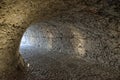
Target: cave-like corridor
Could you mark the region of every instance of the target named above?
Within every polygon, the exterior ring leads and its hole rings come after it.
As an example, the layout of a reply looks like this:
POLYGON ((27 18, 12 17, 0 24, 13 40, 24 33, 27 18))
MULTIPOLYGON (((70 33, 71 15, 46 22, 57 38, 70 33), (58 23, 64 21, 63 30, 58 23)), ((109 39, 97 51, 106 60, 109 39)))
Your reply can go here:
POLYGON ((0 0, 0 80, 120 80, 120 0, 0 0))

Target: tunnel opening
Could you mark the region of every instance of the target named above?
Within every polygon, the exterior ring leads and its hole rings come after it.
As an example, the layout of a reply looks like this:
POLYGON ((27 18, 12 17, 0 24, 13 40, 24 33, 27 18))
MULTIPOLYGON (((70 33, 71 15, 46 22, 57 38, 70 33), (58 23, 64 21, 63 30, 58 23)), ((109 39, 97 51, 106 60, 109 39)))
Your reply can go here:
POLYGON ((24 57, 25 60, 29 58, 30 57, 26 57, 30 55, 31 56, 33 55, 34 57, 35 54, 39 56, 39 54, 48 54, 49 51, 49 54, 59 54, 64 55, 62 54, 67 54, 71 55, 77 53, 73 51, 76 49, 76 51, 77 51, 76 47, 75 46, 78 44, 76 43, 75 42, 73 38, 74 32, 72 29, 73 28, 66 27, 68 28, 64 28, 64 26, 66 26, 67 25, 60 25, 63 23, 57 23, 55 24, 57 25, 53 25, 56 23, 48 22, 50 21, 46 22, 45 22, 33 24, 29 27, 28 27, 24 33, 22 38, 21 41, 19 50, 20 54, 24 57), (66 34, 67 31, 70 34, 66 34), (74 46, 74 42, 76 45, 74 46), (75 47, 76 48, 72 48, 74 47, 75 47), (63 26, 61 27, 59 26, 63 26))
POLYGON ((45 28, 39 24, 32 24, 34 25, 30 25, 26 30, 23 35, 23 36, 21 40, 19 51, 21 55, 22 55, 24 59, 28 64, 29 67, 29 59, 31 61, 32 56, 34 56, 38 55, 38 56, 42 54, 47 53, 48 50, 49 52, 52 46, 52 43, 51 38, 52 40, 52 35, 47 33, 46 35, 46 32, 48 32, 46 26, 45 28))
MULTIPOLYGON (((100 36, 104 37, 106 34, 100 32, 103 32, 103 27, 102 23, 97 29, 96 26, 88 27, 85 24, 87 24, 86 19, 84 22, 84 25, 82 21, 80 23, 79 21, 74 23, 74 24, 66 20, 66 23, 62 22, 63 21, 55 20, 47 21, 39 23, 34 24, 29 27, 24 34, 22 40, 21 39, 20 51, 24 58, 27 63, 29 63, 28 66, 29 66, 28 71, 28 78, 29 76, 32 80, 33 77, 38 78, 46 79, 50 79, 52 78, 56 80, 67 79, 74 79, 78 76, 76 75, 82 74, 84 79, 89 78, 93 78, 93 76, 89 76, 89 72, 93 72, 94 73, 90 73, 90 75, 92 74, 97 76, 99 79, 100 77, 99 76, 103 76, 104 73, 106 75, 105 79, 109 77, 118 76, 112 74, 118 74, 118 70, 117 72, 114 67, 110 67, 109 60, 106 60, 109 58, 102 56, 97 56, 102 54, 104 55, 109 53, 109 51, 107 49, 106 52, 103 48, 108 44, 105 43, 107 42, 100 39, 100 36), (84 75, 88 77, 84 78, 84 75), (89 67, 89 69, 85 69, 88 67, 89 67), (70 74, 71 72, 75 74, 70 74), (91 69, 95 69, 92 71, 91 70, 91 69), (73 75, 76 76, 76 77, 73 77, 73 75), (98 75, 95 73, 99 73, 98 75), (83 74, 84 72, 86 73, 84 74, 83 74), (106 73, 108 72, 109 74, 106 73), (97 35, 96 33, 97 31, 97 35)), ((93 23, 92 22, 91 20, 89 24, 93 23)), ((76 78, 79 80, 80 78, 81 77, 76 78)))
POLYGON ((21 55, 22 55, 24 59, 27 64, 28 68, 28 74, 31 78, 32 76, 37 77, 50 78, 59 79, 63 79, 66 77, 70 76, 69 72, 69 68, 77 68, 78 65, 77 64, 75 61, 79 62, 79 59, 84 56, 84 42, 83 38, 82 40, 80 39, 82 36, 77 28, 73 27, 75 26, 69 23, 64 23, 59 21, 59 22, 52 20, 54 21, 49 21, 33 24, 29 27, 28 27, 23 35, 22 39, 21 40, 19 51, 21 55), (46 71, 48 71, 49 72, 45 74, 46 71), (54 75, 53 77, 50 75, 54 75), (79 57, 79 58, 76 57, 80 56, 79 57), (42 76, 37 76, 40 75, 42 76))

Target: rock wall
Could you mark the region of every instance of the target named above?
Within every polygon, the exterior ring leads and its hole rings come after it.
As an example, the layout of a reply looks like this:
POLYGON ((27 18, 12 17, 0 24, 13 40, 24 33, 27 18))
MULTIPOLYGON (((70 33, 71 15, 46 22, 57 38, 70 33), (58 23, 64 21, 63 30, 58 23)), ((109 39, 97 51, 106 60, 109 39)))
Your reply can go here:
MULTIPOLYGON (((53 20, 52 25, 55 20, 55 26, 58 22, 57 26, 59 26, 62 28, 57 28, 60 29, 59 33, 56 35, 53 34, 53 38, 55 36, 59 36, 60 38, 54 38, 55 42, 56 43, 52 42, 55 48, 52 49, 56 50, 61 51, 66 51, 73 52, 70 50, 77 51, 75 52, 79 54, 84 53, 85 60, 89 61, 90 60, 94 62, 99 62, 115 68, 117 69, 119 68, 120 58, 119 54, 120 42, 119 44, 120 21, 119 0, 68 0, 70 1, 60 0, 57 1, 53 0, 19 0, 21 1, 15 0, 0 0, 0 71, 2 74, 4 70, 5 71, 16 69, 16 65, 19 64, 20 67, 22 63, 18 58, 19 55, 18 52, 19 47, 22 36, 26 29, 32 23, 39 22, 43 22, 47 19, 49 23, 49 20, 53 20), (82 53, 81 49, 83 46, 85 50, 82 53), (60 37, 61 35, 65 35, 65 39, 60 37), (71 50, 70 49, 68 49, 70 44, 72 47, 71 50), (71 39, 67 38, 68 36, 73 39, 71 39), (62 27, 63 23, 65 27, 62 27), (64 33, 64 32, 68 32, 69 33, 64 33), (79 35, 83 35, 79 37, 79 35), (60 45, 60 47, 56 46, 60 45), (62 47, 66 47, 65 49, 62 47), (70 28, 68 29, 69 26, 70 28), (77 44, 80 43, 79 45, 77 44)), ((53 29, 53 33, 58 33, 56 32, 55 32, 53 29)))

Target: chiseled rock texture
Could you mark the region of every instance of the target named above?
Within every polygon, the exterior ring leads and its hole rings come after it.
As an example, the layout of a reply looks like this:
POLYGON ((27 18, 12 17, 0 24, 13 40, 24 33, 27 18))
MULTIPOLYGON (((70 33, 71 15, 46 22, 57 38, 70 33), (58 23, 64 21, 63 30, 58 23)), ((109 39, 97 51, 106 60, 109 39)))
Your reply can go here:
MULTIPOLYGON (((35 27, 30 29, 30 35, 32 31, 34 33, 30 36, 35 35, 39 39, 31 45, 34 45, 42 49, 53 50, 53 51, 64 52, 70 54, 72 54, 86 61, 93 63, 101 64, 101 66, 109 67, 115 70, 119 73, 120 71, 120 1, 118 0, 0 0, 0 74, 5 75, 10 72, 18 70, 23 70, 26 64, 25 65, 24 61, 19 53, 19 48, 21 39, 23 35, 23 34, 30 25, 35 27), (41 46, 41 45, 45 45, 46 46, 41 46), (38 35, 41 34, 43 35, 38 35), (39 42, 42 41, 44 42, 39 42)), ((26 37, 30 37, 28 31, 28 36, 26 32, 26 37)))

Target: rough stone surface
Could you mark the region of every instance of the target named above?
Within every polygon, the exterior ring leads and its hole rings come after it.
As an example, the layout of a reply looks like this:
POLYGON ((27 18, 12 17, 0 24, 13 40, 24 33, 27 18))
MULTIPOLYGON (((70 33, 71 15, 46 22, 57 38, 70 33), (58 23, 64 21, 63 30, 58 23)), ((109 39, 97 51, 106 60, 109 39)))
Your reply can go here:
MULTIPOLYGON (((93 63, 97 63, 101 65, 106 67, 111 68, 119 72, 120 72, 120 1, 118 0, 66 0, 68 1, 62 0, 19 0, 21 1, 15 0, 0 0, 0 73, 0 77, 10 72, 10 73, 15 70, 23 69, 25 66, 24 60, 20 56, 19 52, 19 47, 22 36, 25 31, 31 24, 32 23, 36 25, 36 23, 40 23, 39 25, 41 29, 40 34, 42 33, 43 45, 47 45, 45 46, 41 46, 38 48, 44 48, 46 51, 46 49, 50 51, 57 51, 63 53, 73 54, 80 58, 80 59, 84 59, 85 61, 93 63)), ((41 42, 39 42, 39 45, 41 45, 41 42)), ((34 44, 37 46, 37 43, 34 44)), ((41 40, 37 40, 35 41, 39 41, 41 40)))

